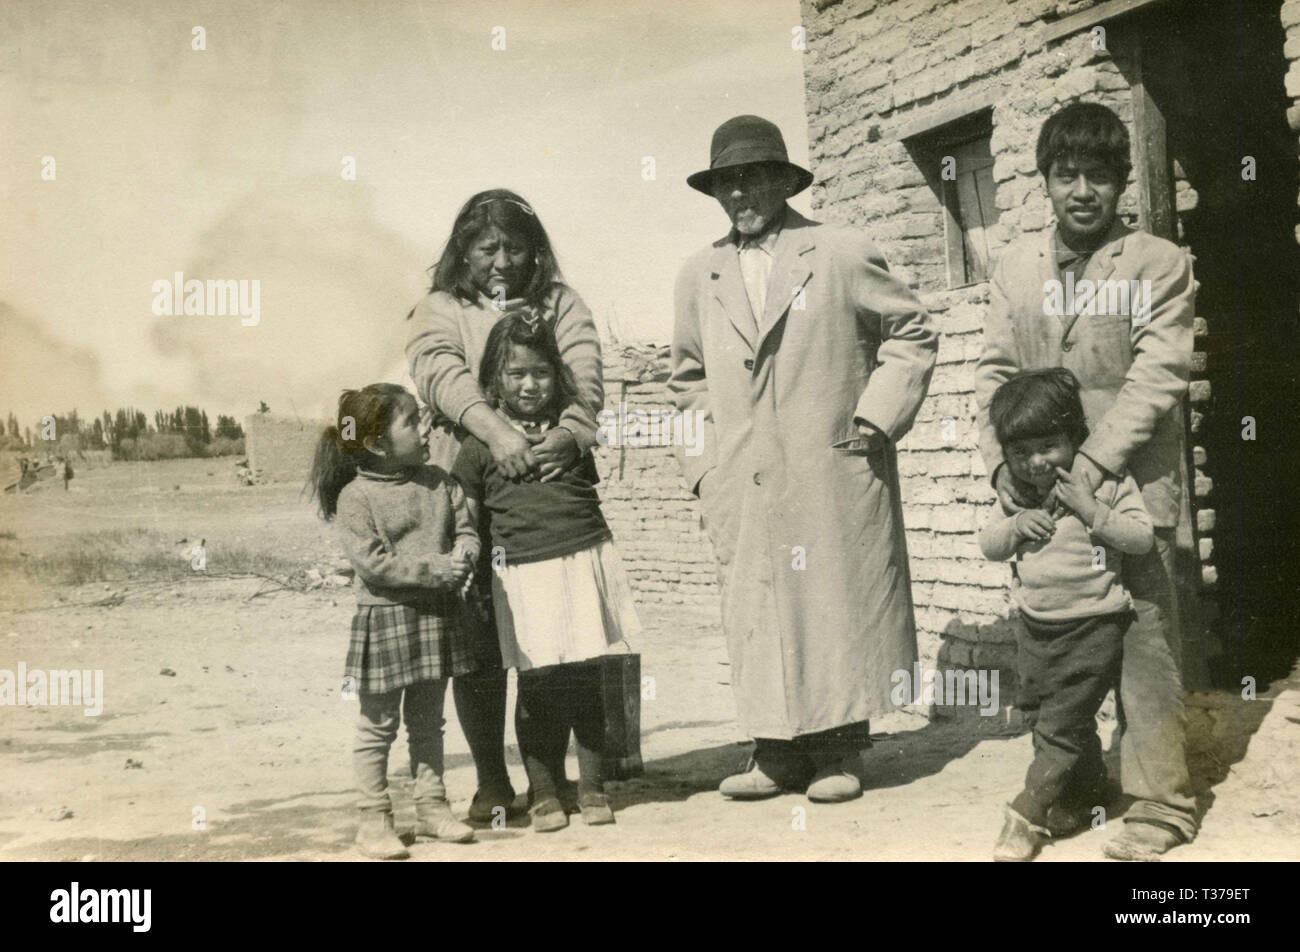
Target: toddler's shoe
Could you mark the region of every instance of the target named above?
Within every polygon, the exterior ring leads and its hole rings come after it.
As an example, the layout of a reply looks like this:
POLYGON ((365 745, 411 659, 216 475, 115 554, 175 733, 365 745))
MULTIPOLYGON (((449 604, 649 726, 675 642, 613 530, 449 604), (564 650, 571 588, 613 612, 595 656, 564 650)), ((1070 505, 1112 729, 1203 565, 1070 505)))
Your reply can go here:
POLYGON ((409 857, 409 852, 397 836, 392 813, 366 811, 361 813, 355 844, 362 854, 372 859, 391 860, 405 859, 409 857))
POLYGON ((511 819, 520 815, 523 811, 514 805, 516 794, 512 786, 507 785, 499 788, 481 788, 476 791, 467 815, 471 822, 490 824, 501 814, 498 809, 503 810, 505 819, 511 819))
MULTIPOLYGON (((567 814, 573 815, 580 813, 578 786, 576 781, 565 779, 557 781, 555 797, 559 800, 567 814)), ((531 785, 525 795, 526 809, 530 810, 536 801, 535 793, 531 785)))
POLYGON ((1090 827, 1095 815, 1094 811, 1098 806, 1108 810, 1121 793, 1118 784, 1108 778, 1101 778, 1081 792, 1071 793, 1061 801, 1053 804, 1048 808, 1045 825, 1054 838, 1067 837, 1090 827))
POLYGON ((605 793, 587 793, 581 795, 577 801, 584 821, 587 825, 603 825, 615 823, 615 818, 609 798, 605 793))
POLYGON ((822 760, 817 761, 818 768, 807 790, 807 796, 811 801, 821 803, 833 803, 850 801, 862 795, 861 781, 854 771, 860 761, 856 754, 847 757, 822 760))
POLYGON ((555 832, 565 828, 569 825, 568 815, 559 799, 554 796, 548 796, 536 802, 529 810, 534 830, 541 833, 555 832))
POLYGON ((467 843, 474 840, 474 830, 456 818, 447 800, 416 802, 416 815, 417 821, 415 831, 417 837, 423 836, 455 843, 467 843))
POLYGON ((1008 805, 1005 809, 1006 819, 994 849, 994 862, 1028 862, 1036 857, 1044 844, 1050 840, 1051 833, 1045 828, 1031 823, 1008 805))

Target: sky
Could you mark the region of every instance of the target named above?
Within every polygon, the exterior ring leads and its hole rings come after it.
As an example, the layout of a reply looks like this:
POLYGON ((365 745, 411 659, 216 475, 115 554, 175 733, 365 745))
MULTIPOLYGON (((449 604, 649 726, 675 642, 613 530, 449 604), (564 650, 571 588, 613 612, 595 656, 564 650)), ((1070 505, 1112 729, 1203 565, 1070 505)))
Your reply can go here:
MULTIPOLYGON (((264 400, 277 412, 326 417, 342 389, 400 376, 406 313, 424 292, 457 210, 474 191, 512 187, 533 204, 552 239, 567 281, 624 340, 669 340, 673 282, 683 260, 728 229, 717 203, 685 186, 685 176, 707 166, 711 132, 730 116, 755 112, 782 127, 793 162, 808 165, 801 53, 791 48, 799 13, 797 0, 605 0, 304 2, 48 2, 0 5, 0 199, 7 214, 0 235, 0 413, 15 411, 24 424, 75 408, 85 415, 127 404, 146 410, 190 404, 243 418, 264 400), (259 282, 259 320, 248 327, 239 315, 158 315, 153 284, 187 278, 259 282), (344 178, 345 156, 354 159, 355 179, 344 178), (654 159, 654 179, 645 178, 646 156, 654 159)), ((791 203, 807 212, 806 193, 791 203)))

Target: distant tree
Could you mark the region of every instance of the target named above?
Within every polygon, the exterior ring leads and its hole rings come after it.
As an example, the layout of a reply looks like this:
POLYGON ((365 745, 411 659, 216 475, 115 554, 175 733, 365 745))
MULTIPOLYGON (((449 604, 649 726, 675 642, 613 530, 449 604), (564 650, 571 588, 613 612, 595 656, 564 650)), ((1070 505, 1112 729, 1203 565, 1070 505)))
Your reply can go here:
POLYGON ((114 423, 112 427, 112 434, 111 445, 115 452, 119 449, 123 440, 131 437, 130 428, 131 425, 125 409, 119 408, 114 415, 114 423))
POLYGON ((216 437, 220 439, 241 439, 245 436, 241 426, 234 417, 219 415, 217 420, 216 437))
POLYGON ((259 401, 259 408, 257 412, 263 414, 269 413, 270 409, 265 401, 259 401))
POLYGON ((102 420, 98 417, 93 420, 91 431, 91 438, 95 449, 101 448, 105 442, 105 437, 102 420))
POLYGON ((16 440, 21 437, 17 418, 11 411, 7 417, 7 430, 8 436, 16 440))
POLYGON ((212 438, 211 430, 209 424, 209 420, 206 411, 201 411, 201 430, 202 442, 206 445, 210 443, 212 438))

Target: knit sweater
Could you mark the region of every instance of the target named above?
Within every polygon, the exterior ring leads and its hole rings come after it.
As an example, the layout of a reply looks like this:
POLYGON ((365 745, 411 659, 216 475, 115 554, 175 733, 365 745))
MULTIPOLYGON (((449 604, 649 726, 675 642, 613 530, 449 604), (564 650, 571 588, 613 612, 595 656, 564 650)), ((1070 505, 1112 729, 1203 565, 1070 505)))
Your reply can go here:
POLYGON ((1016 516, 995 515, 980 532, 979 540, 984 556, 996 562, 1014 556, 1012 594, 1022 613, 1041 622, 1071 620, 1127 610, 1132 603, 1120 580, 1123 554, 1142 555, 1151 549, 1154 539, 1152 521, 1143 503, 1141 492, 1133 478, 1126 474, 1122 482, 1109 477, 1096 489, 1097 510, 1092 526, 1087 526, 1078 515, 1068 510, 1056 518, 1056 531, 1047 541, 1022 540, 1015 531, 1016 516))
MULTIPOLYGON (((407 356, 419 398, 434 410, 434 420, 444 419, 460 426, 466 411, 473 405, 486 402, 477 381, 487 337, 493 326, 506 314, 530 309, 521 299, 504 302, 499 309, 492 299, 481 295, 471 304, 439 290, 424 297, 409 314, 407 356)), ((558 283, 550 291, 546 307, 538 314, 552 328, 564 363, 574 374, 581 402, 565 407, 558 423, 572 432, 581 451, 589 451, 596 445, 597 423, 595 415, 604 405, 600 341, 592 315, 575 291, 558 283)))
POLYGON ((455 586, 450 580, 452 548, 458 543, 463 545, 472 563, 477 561, 480 547, 478 535, 470 517, 463 490, 445 471, 433 466, 419 466, 386 475, 362 469, 339 495, 336 514, 345 552, 356 573, 354 586, 358 605, 398 605, 419 601, 432 590, 448 590, 455 586))
POLYGON ((452 472, 470 498, 482 502, 489 514, 493 558, 502 554, 507 565, 547 560, 578 552, 611 538, 611 532, 602 514, 596 485, 600 480, 592 456, 588 453, 554 479, 544 482, 540 480, 513 480, 504 476, 485 444, 472 435, 465 440, 452 472))

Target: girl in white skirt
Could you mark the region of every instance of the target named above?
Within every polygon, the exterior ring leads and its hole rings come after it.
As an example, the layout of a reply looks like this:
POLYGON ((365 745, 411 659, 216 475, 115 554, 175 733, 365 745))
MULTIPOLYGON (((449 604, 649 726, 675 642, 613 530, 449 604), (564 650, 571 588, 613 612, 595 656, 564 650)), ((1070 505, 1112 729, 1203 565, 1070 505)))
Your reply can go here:
MULTIPOLYGON (((560 798, 570 731, 576 740, 579 767, 578 806, 587 824, 613 823, 614 817, 600 774, 605 732, 599 667, 591 662, 625 637, 640 632, 631 591, 600 508, 595 463, 589 452, 569 469, 548 480, 506 478, 485 443, 470 435, 463 444, 452 472, 462 484, 472 509, 485 507, 490 520, 494 610, 504 666, 518 669, 516 733, 530 785, 529 798, 534 828, 545 833, 564 828, 569 822, 560 798)), ((499 320, 488 337, 479 373, 481 390, 503 419, 526 434, 543 432, 557 423, 561 409, 580 398, 548 325, 524 311, 499 320)))

